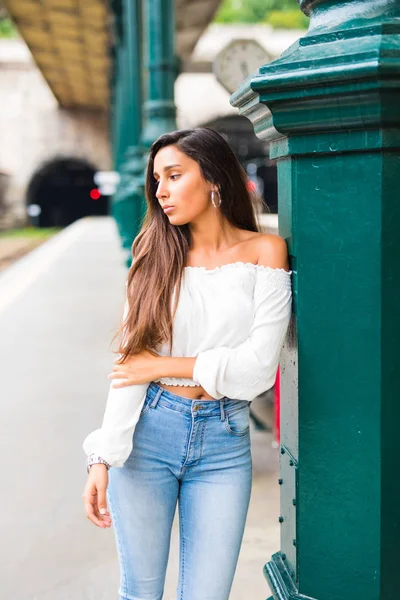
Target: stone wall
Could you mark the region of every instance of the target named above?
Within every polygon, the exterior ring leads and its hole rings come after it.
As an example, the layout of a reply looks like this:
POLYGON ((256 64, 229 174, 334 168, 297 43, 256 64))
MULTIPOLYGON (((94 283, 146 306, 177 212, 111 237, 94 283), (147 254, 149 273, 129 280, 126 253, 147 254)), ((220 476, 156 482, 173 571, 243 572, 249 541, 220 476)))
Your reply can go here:
POLYGON ((0 171, 10 176, 4 201, 5 209, 0 210, 0 228, 23 225, 26 221, 25 200, 25 190, 33 173, 42 162, 58 155, 65 155, 84 158, 92 162, 97 169, 106 170, 111 168, 111 163, 108 136, 108 125, 106 116, 102 113, 61 109, 38 69, 32 61, 31 56, 24 43, 17 40, 0 40, 0 171))

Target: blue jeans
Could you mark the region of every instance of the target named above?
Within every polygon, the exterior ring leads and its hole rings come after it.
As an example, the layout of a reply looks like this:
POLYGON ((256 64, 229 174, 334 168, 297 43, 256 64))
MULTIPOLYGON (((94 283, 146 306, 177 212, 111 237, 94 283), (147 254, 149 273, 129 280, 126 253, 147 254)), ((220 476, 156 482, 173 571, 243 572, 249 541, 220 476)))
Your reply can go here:
POLYGON ((249 402, 225 398, 221 400, 194 400, 173 394, 153 382, 149 386, 141 416, 134 432, 132 453, 123 467, 110 469, 108 497, 115 535, 120 566, 120 583, 119 594, 121 600, 162 600, 169 552, 171 531, 177 503, 179 507, 180 547, 180 562, 177 600, 228 600, 240 550, 250 498, 252 481, 252 465, 249 428, 249 402))

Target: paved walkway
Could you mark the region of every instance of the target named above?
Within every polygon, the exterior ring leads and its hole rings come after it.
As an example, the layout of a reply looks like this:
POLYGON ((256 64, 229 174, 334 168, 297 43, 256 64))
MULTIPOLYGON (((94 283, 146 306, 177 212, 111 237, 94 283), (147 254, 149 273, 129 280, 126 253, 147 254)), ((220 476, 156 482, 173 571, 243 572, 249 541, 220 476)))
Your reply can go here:
MULTIPOLYGON (((118 572, 113 530, 100 530, 91 525, 84 515, 81 497, 86 477, 82 441, 87 434, 101 423, 109 382, 106 376, 111 370, 113 356, 110 351, 110 342, 118 324, 122 306, 126 273, 115 224, 110 217, 90 217, 75 223, 0 274, 0 362, 2 369, 2 392, 0 406, 0 451, 2 459, 0 550, 0 597, 21 600, 117 600, 118 572)), ((244 542, 230 600, 265 600, 270 594, 262 573, 263 565, 279 547, 279 526, 278 451, 271 446, 271 435, 252 430, 254 483, 244 542)), ((174 600, 178 565, 178 530, 175 522, 164 600, 174 600)))
POLYGON ((0 272, 13 264, 17 260, 43 243, 44 239, 30 239, 15 237, 10 237, 8 238, 0 236, 0 272))

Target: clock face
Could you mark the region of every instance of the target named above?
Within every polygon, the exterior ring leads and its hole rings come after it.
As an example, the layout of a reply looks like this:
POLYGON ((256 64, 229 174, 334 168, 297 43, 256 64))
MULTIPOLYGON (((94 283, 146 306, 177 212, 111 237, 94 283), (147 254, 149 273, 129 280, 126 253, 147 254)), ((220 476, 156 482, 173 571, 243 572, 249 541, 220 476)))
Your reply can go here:
POLYGON ((213 64, 213 70, 217 79, 225 88, 231 94, 236 91, 240 84, 250 75, 257 71, 260 66, 270 62, 271 58, 267 52, 256 40, 248 39, 237 39, 229 43, 216 57, 213 64))

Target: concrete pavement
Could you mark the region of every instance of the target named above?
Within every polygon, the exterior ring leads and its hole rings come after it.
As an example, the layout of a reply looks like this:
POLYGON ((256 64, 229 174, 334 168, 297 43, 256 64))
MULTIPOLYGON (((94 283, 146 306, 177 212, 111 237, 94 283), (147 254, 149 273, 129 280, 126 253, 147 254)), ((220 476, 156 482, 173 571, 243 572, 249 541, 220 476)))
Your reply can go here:
MULTIPOLYGON (((21 600, 108 600, 117 599, 118 569, 113 530, 101 530, 91 525, 84 515, 81 497, 86 477, 82 444, 84 437, 101 423, 109 382, 106 377, 112 368, 111 339, 117 328, 122 308, 126 273, 115 224, 111 217, 90 217, 75 223, 0 274, 0 362, 3 382, 0 406, 0 449, 2 464, 0 551, 0 597, 21 600)), ((271 595, 262 573, 263 565, 279 547, 279 523, 278 450, 271 446, 271 435, 251 429, 254 470, 254 483, 245 536, 230 600, 263 600, 271 595)), ((175 521, 164 600, 174 600, 178 567, 178 529, 175 521)), ((263 411, 262 403, 253 403, 256 410, 263 411)))

